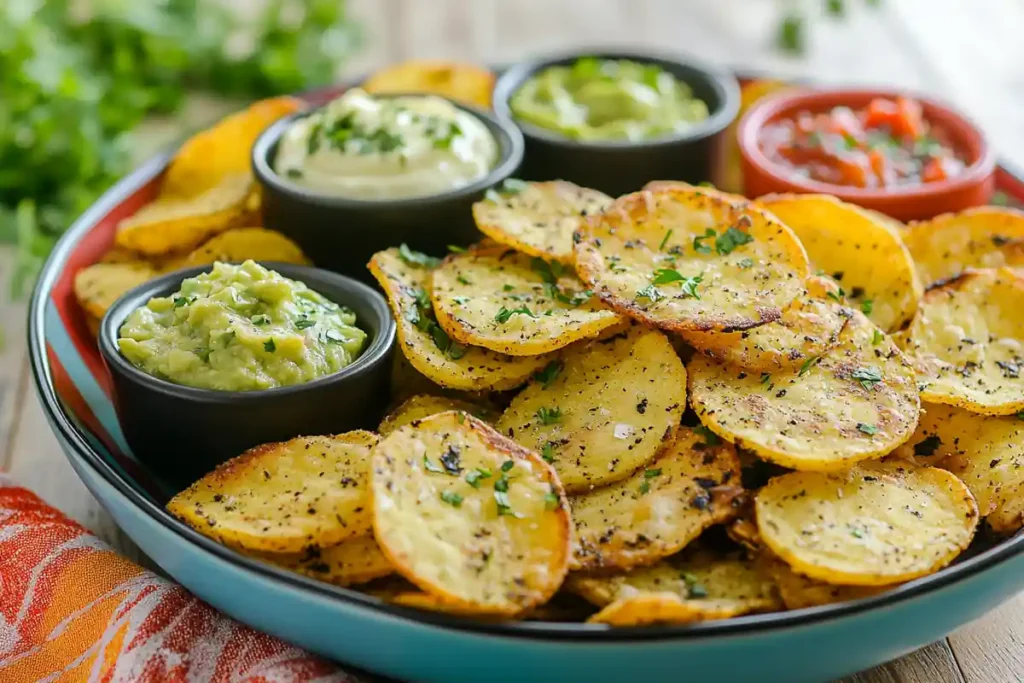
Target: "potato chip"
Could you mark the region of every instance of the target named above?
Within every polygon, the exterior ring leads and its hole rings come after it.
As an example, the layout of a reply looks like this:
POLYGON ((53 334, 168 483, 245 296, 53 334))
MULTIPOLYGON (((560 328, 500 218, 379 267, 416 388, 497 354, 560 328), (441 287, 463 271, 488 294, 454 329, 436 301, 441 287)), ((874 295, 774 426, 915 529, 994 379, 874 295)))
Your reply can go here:
POLYGON ((894 586, 853 586, 832 584, 812 579, 795 572, 785 563, 766 551, 763 559, 759 558, 758 565, 774 582, 780 598, 786 609, 792 610, 850 601, 875 596, 890 589, 894 586))
POLYGON ((744 610, 735 603, 706 600, 684 600, 674 593, 664 592, 640 593, 616 600, 588 619, 586 623, 598 623, 616 627, 663 625, 679 625, 731 618, 743 614, 744 610))
POLYGON ((512 357, 475 347, 461 345, 453 341, 436 322, 428 291, 431 270, 427 267, 402 258, 400 249, 389 249, 373 255, 368 267, 383 289, 397 323, 397 335, 401 351, 416 370, 432 382, 444 387, 466 391, 505 390, 517 387, 554 358, 547 356, 512 357))
POLYGON ((624 479, 653 459, 675 433, 686 404, 686 371, 667 338, 658 331, 637 327, 623 336, 573 347, 565 352, 563 360, 548 364, 528 386, 514 398, 495 426, 499 431, 553 463, 561 481, 569 492, 582 492, 624 479))
POLYGON ((587 220, 574 236, 577 272, 610 307, 646 323, 674 331, 693 330, 740 331, 777 320, 801 292, 807 273, 807 258, 794 233, 765 212, 725 200, 720 193, 669 186, 656 192, 642 191, 621 197, 604 213, 587 220))
POLYGON ((858 311, 850 311, 852 316, 840 335, 838 345, 821 356, 806 360, 800 368, 769 373, 750 372, 720 364, 697 354, 688 365, 691 402, 701 421, 719 436, 782 466, 799 470, 828 471, 843 469, 860 460, 883 456, 910 438, 916 426, 920 406, 913 369, 896 346, 858 311))
POLYGON ((950 471, 966 484, 976 499, 980 514, 997 533, 1011 533, 1024 526, 1024 421, 1018 416, 986 416, 939 404, 925 404, 917 432, 905 448, 914 462, 930 464, 950 471))
POLYGON ((567 273, 555 262, 551 263, 500 247, 475 250, 451 255, 432 274, 431 298, 438 323, 454 339, 464 344, 479 346, 497 352, 517 356, 533 356, 557 350, 579 340, 594 337, 607 328, 621 323, 623 318, 596 299, 571 272, 567 273))
POLYGON ((922 288, 909 253, 903 243, 899 232, 889 223, 855 206, 826 195, 769 195, 759 198, 756 203, 779 218, 796 233, 806 250, 813 270, 829 275, 839 282, 852 304, 858 307, 876 324, 884 330, 897 329, 912 318, 922 293, 922 288))
POLYGON ((299 437, 289 441, 262 445, 226 462, 172 499, 167 505, 168 511, 201 533, 228 545, 252 551, 287 553, 299 553, 311 546, 324 548, 368 534, 372 525, 367 483, 371 450, 378 440, 376 435, 361 430, 334 436, 299 437))
POLYGON ((223 177, 222 181, 202 194, 187 198, 169 198, 156 201, 143 207, 132 216, 121 221, 118 225, 115 241, 118 246, 150 256, 159 256, 192 249, 207 239, 234 226, 242 212, 253 181, 250 173, 242 173, 223 177))
POLYGON ((827 473, 795 472, 777 477, 757 493, 755 500, 758 528, 766 546, 796 571, 811 578, 843 585, 888 585, 930 574, 947 565, 971 543, 978 521, 978 507, 966 485, 950 473, 934 467, 919 467, 896 458, 882 461, 860 463, 845 472, 827 473))
POLYGON ((375 536, 396 569, 426 593, 475 613, 513 616, 547 600, 559 587, 568 568, 571 529, 567 501, 553 469, 539 457, 498 434, 490 426, 464 413, 452 411, 430 416, 385 436, 373 453, 371 481, 375 536))
POLYGON ((85 321, 86 327, 90 333, 94 338, 98 338, 101 320, 91 314, 87 313, 85 315, 85 321))
POLYGON ((694 185, 683 181, 673 180, 653 180, 644 185, 642 189, 646 191, 656 192, 668 189, 679 189, 697 191, 709 196, 715 197, 727 202, 745 206, 749 205, 751 201, 742 195, 720 190, 710 184, 703 183, 698 185, 694 185))
POLYGON ((955 405, 975 412, 994 415, 1011 415, 1024 411, 1024 317, 1019 313, 1024 297, 1024 277, 1005 267, 968 272, 927 291, 917 315, 908 330, 905 349, 918 360, 921 399, 927 402, 955 405))
POLYGON ((612 198, 596 190, 580 187, 570 182, 558 181, 513 184, 507 181, 501 189, 489 193, 487 198, 474 204, 472 211, 478 229, 499 243, 507 245, 529 255, 569 264, 573 263, 573 234, 585 216, 599 213, 612 203, 612 198))
POLYGON ((104 316, 108 308, 122 295, 131 289, 156 277, 157 273, 150 267, 142 263, 97 263, 82 269, 76 273, 74 281, 74 290, 76 298, 88 314, 98 320, 104 316))
POLYGON ((925 285, 955 277, 968 268, 992 268, 1008 265, 1017 258, 1008 257, 1007 246, 1024 243, 1024 212, 1012 208, 983 206, 971 208, 956 214, 943 214, 930 220, 911 224, 902 237, 912 257, 920 279, 925 285))
POLYGON ((571 569, 624 569, 649 564, 681 550, 709 527, 735 516, 737 510, 734 504, 743 490, 740 484, 740 466, 733 446, 723 443, 709 431, 701 434, 684 426, 666 452, 625 480, 584 493, 569 497, 575 529, 571 569))
POLYGON ((218 261, 227 262, 243 262, 247 260, 279 262, 305 265, 311 263, 299 246, 279 232, 255 227, 233 229, 215 236, 188 254, 184 259, 181 267, 211 264, 218 261))
POLYGON ((435 60, 410 60, 380 69, 361 85, 369 93, 428 93, 450 98, 467 105, 486 109, 490 108, 495 76, 490 70, 474 64, 435 60))
POLYGON ((162 199, 184 199, 196 197, 220 185, 229 177, 249 173, 251 166, 251 149, 259 135, 275 121, 304 107, 304 103, 296 98, 284 96, 255 102, 246 109, 226 117, 215 125, 193 136, 182 145, 170 163, 162 181, 160 195, 162 199))
POLYGON ((310 548, 300 553, 252 553, 257 558, 312 578, 342 586, 363 583, 392 574, 394 570, 371 534, 347 540, 325 548, 310 548))
POLYGON ((415 585, 410 582, 399 574, 392 574, 361 584, 353 586, 353 590, 389 603, 399 595, 406 593, 412 593, 418 590, 415 585))
POLYGON ((435 414, 452 410, 465 412, 489 424, 493 424, 500 414, 486 406, 448 397, 429 395, 414 395, 403 402, 386 416, 378 427, 378 431, 383 437, 400 428, 435 414))
POLYGON ((109 249, 102 254, 97 263, 110 264, 116 264, 151 265, 149 260, 141 254, 125 248, 115 245, 111 245, 109 249))
POLYGON ((721 362, 751 371, 770 372, 776 370, 798 368, 809 359, 822 355, 836 344, 840 333, 849 318, 849 312, 839 304, 839 287, 830 278, 812 277, 807 280, 807 292, 783 313, 779 321, 741 332, 709 332, 689 331, 680 333, 684 340, 707 355, 721 362))

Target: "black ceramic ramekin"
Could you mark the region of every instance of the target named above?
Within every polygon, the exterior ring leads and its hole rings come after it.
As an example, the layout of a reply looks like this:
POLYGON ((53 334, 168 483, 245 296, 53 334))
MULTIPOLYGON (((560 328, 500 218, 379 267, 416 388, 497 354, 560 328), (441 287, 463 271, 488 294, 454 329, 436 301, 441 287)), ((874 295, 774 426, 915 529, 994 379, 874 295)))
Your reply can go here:
POLYGON ((113 381, 113 400, 126 440, 136 458, 155 469, 172 484, 190 484, 217 465, 255 445, 306 435, 329 434, 360 428, 375 428, 387 400, 392 353, 395 343, 395 325, 384 298, 372 288, 344 276, 311 267, 279 263, 263 263, 284 276, 302 282, 334 302, 354 310, 357 324, 368 336, 366 348, 352 364, 333 374, 299 385, 244 392, 207 390, 180 385, 146 374, 123 357, 117 347, 118 332, 126 317, 153 297, 166 296, 177 290, 182 280, 210 270, 211 265, 179 271, 140 286, 124 294, 108 311, 100 325, 99 348, 113 381))
MULTIPOLYGON (((452 101, 453 105, 479 119, 496 139, 499 149, 499 161, 487 175, 468 185, 439 194, 403 199, 360 200, 328 196, 298 185, 275 172, 273 167, 279 138, 295 120, 311 113, 303 112, 279 120, 265 131, 253 146, 252 159, 255 176, 262 187, 263 226, 282 232, 299 244, 317 265, 353 276, 365 282, 373 282, 365 266, 374 252, 405 243, 415 249, 437 256, 445 254, 449 244, 466 245, 482 238, 473 221, 471 209, 473 203, 482 199, 486 191, 518 172, 523 158, 523 137, 517 127, 509 122, 500 122, 495 116, 452 101)), ((401 96, 389 93, 378 97, 401 96)))
POLYGON ((650 180, 680 180, 692 183, 712 180, 713 171, 719 160, 721 135, 737 114, 740 102, 739 86, 735 77, 691 59, 649 54, 597 50, 539 59, 514 65, 498 79, 493 97, 495 112, 501 120, 515 122, 522 130, 525 140, 525 159, 521 176, 530 180, 563 179, 617 196, 638 190, 650 180), (547 67, 567 65, 586 57, 615 60, 627 60, 657 65, 691 87, 694 95, 708 104, 709 117, 681 132, 649 140, 635 141, 597 141, 573 139, 516 118, 510 109, 510 98, 527 80, 547 67))

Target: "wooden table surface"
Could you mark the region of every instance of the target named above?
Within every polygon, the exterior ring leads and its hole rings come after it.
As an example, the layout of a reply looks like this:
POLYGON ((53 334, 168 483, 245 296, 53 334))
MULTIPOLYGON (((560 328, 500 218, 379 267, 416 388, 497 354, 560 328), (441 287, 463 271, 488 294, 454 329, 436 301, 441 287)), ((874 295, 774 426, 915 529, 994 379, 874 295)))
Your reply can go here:
MULTIPOLYGON (((799 58, 780 55, 771 48, 781 2, 763 0, 349 0, 350 11, 366 26, 367 48, 345 67, 353 75, 387 62, 412 57, 443 57, 495 62, 581 46, 625 46, 688 52, 722 65, 837 84, 885 84, 902 87, 948 100, 978 120, 1004 158, 1024 168, 1024 4, 1014 0, 884 0, 876 11, 860 0, 847 0, 848 15, 842 23, 820 18, 810 30, 808 54, 799 58)), ((26 368, 25 302, 11 302, 6 289, 14 259, 10 249, 0 249, 0 326, 5 340, 0 350, 0 470, 8 470, 13 477, 135 559, 145 561, 78 480, 64 458, 36 400, 26 368)), ((911 655, 844 680, 848 683, 1021 683, 1024 679, 1024 594, 988 616, 911 655)), ((143 135, 146 151, 168 144, 182 132, 224 111, 224 105, 198 98, 180 118, 149 123, 143 135)), ((814 11, 825 3, 806 0, 803 4, 814 11)))

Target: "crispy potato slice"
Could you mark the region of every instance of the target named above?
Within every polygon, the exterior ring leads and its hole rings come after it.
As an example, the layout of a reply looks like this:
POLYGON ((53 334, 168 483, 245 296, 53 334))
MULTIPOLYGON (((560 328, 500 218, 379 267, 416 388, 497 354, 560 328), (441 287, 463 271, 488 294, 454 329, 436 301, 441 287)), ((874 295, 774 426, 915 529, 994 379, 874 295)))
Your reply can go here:
POLYGON ((807 280, 807 292, 783 313, 779 321, 741 332, 709 332, 689 331, 680 333, 684 340, 707 355, 721 362, 751 371, 768 372, 776 370, 798 368, 807 360, 821 355, 836 345, 840 333, 849 318, 848 311, 837 303, 839 299, 839 286, 829 278, 814 276, 807 280))
POLYGON ((797 573, 784 562, 766 551, 758 559, 758 565, 774 582, 780 598, 786 609, 792 610, 856 600, 877 595, 890 589, 895 586, 853 586, 832 584, 812 579, 797 573))
POLYGON ((392 574, 394 569, 371 534, 347 540, 335 545, 324 548, 312 548, 300 553, 248 553, 262 560, 319 580, 343 586, 364 583, 392 574))
POLYGON ((297 98, 283 96, 255 102, 246 109, 226 117, 215 125, 193 136, 182 145, 171 162, 164 176, 161 187, 161 198, 189 198, 198 196, 220 185, 227 177, 249 173, 251 166, 251 149, 259 135, 277 119, 300 110, 306 105, 297 98))
POLYGON ((926 292, 919 312, 908 330, 905 349, 918 360, 920 396, 926 402, 956 405, 978 413, 997 415, 1012 415, 1024 410, 1024 318, 1019 311, 1024 298, 1024 276, 1005 268, 969 271, 926 292))
POLYGON ((575 529, 571 569, 626 569, 651 563, 679 551, 714 524, 724 522, 736 514, 735 502, 743 490, 740 484, 740 465, 733 446, 722 442, 710 432, 702 435, 684 426, 668 450, 641 470, 621 482, 569 497, 575 529))
POLYGON ((698 354, 688 364, 691 402, 701 421, 719 436, 782 466, 800 470, 831 471, 842 469, 860 460, 881 457, 909 439, 916 427, 920 405, 913 369, 894 344, 858 311, 850 311, 852 316, 840 335, 839 344, 819 357, 806 361, 800 369, 757 374, 717 363, 698 354))
POLYGON ((552 462, 564 486, 571 492, 580 492, 624 479, 653 459, 677 430, 686 402, 686 371, 665 335, 655 330, 635 326, 624 336, 574 347, 566 352, 563 362, 547 366, 544 372, 514 398, 495 426, 499 431, 552 462))
POLYGON ((861 463, 844 472, 830 473, 792 472, 773 479, 756 494, 755 503, 758 529, 766 546, 799 573, 818 580, 845 585, 890 585, 933 573, 948 564, 970 544, 978 523, 978 508, 967 486, 951 473, 934 467, 919 467, 897 458, 861 463))
POLYGON ((472 613, 514 616, 548 600, 560 586, 568 567, 571 531, 567 500, 553 469, 534 454, 503 437, 488 425, 464 413, 452 411, 426 417, 385 437, 374 451, 371 479, 374 531, 380 545, 399 572, 428 594, 472 613))
POLYGON ((486 109, 490 108, 495 76, 490 70, 474 64, 435 60, 412 60, 388 66, 377 71, 364 82, 362 87, 369 93, 429 93, 450 98, 467 105, 486 109))
POLYGON ((132 216, 121 221, 118 225, 115 241, 118 246, 150 256, 160 256, 192 249, 207 239, 234 226, 242 213, 253 182, 251 173, 240 173, 223 177, 220 183, 201 194, 192 197, 160 199, 143 207, 132 216))
POLYGON ((383 289, 397 323, 397 335, 401 351, 415 370, 442 387, 467 391, 500 390, 512 389, 522 384, 535 372, 552 360, 552 356, 511 357, 484 349, 453 344, 433 318, 434 313, 429 301, 430 269, 404 261, 398 249, 389 249, 373 255, 368 267, 383 289))
POLYGON ((911 224, 903 235, 903 239, 912 257, 920 279, 925 286, 954 277, 969 268, 993 268, 1011 264, 1015 259, 1007 255, 1007 246, 1024 243, 1024 212, 1010 208, 986 206, 971 208, 961 212, 940 215, 930 220, 911 224))
POLYGON ((251 551, 286 553, 299 553, 312 546, 324 548, 367 534, 372 526, 367 483, 371 450, 379 440, 376 435, 364 430, 332 436, 299 437, 289 441, 262 445, 224 463, 168 502, 168 511, 198 531, 225 544, 251 551))
POLYGON ((102 319, 109 307, 125 292, 156 277, 157 272, 144 263, 97 263, 82 269, 76 273, 74 281, 74 291, 77 299, 87 313, 96 319, 102 319))
POLYGON ((698 191, 707 195, 717 197, 727 202, 744 206, 748 205, 752 202, 742 195, 720 190, 709 184, 694 185, 683 181, 673 180, 655 180, 647 183, 642 189, 646 191, 656 192, 668 189, 678 189, 698 191))
POLYGON ((950 471, 966 484, 976 499, 980 514, 995 532, 1005 534, 1020 530, 1024 524, 1024 423, 1019 416, 987 416, 940 404, 925 404, 916 434, 900 452, 919 464, 929 464, 950 471))
POLYGON ((612 203, 612 198, 598 191, 578 186, 570 182, 558 181, 522 183, 510 186, 507 180, 503 189, 489 194, 487 198, 474 204, 472 209, 477 228, 496 241, 529 255, 569 264, 573 263, 573 234, 585 216, 600 213, 612 203))
POLYGON ((431 298, 438 323, 451 337, 464 344, 479 346, 497 352, 517 356, 533 356, 557 350, 579 340, 598 336, 603 330, 621 323, 624 319, 591 295, 573 274, 563 272, 561 267, 499 246, 450 255, 432 274, 431 298))
POLYGON ((792 231, 763 211, 726 200, 721 193, 672 186, 653 191, 643 191, 620 197, 607 211, 586 221, 574 235, 577 272, 610 307, 644 322, 673 331, 694 330, 740 331, 777 320, 801 292, 808 268, 806 255, 792 231))
POLYGON ((745 610, 732 601, 684 600, 674 593, 666 592, 640 593, 616 600, 588 619, 586 623, 598 623, 616 627, 660 625, 679 625, 731 618, 743 614, 745 610))
POLYGON ((410 397, 389 413, 380 424, 377 431, 383 436, 387 435, 401 427, 438 413, 454 410, 465 412, 489 424, 493 424, 498 418, 500 414, 487 406, 447 397, 421 394, 410 397))
POLYGON ((213 263, 218 261, 229 262, 242 262, 246 260, 269 261, 297 264, 310 264, 309 260, 296 243, 278 232, 261 228, 250 227, 230 230, 215 236, 187 255, 182 262, 181 267, 188 267, 213 263))
POLYGON ((913 262, 897 231, 891 224, 860 208, 826 195, 769 195, 759 198, 756 203, 775 215, 794 231, 807 251, 812 269, 830 275, 841 284, 847 297, 884 330, 897 329, 912 318, 922 294, 922 286, 916 275, 913 262))

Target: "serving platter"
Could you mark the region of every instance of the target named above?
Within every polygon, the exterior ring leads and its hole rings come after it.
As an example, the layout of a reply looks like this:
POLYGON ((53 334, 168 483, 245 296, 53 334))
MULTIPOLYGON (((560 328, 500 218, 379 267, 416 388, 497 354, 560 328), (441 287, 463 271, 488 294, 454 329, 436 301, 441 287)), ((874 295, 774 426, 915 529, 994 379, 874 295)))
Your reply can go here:
MULTIPOLYGON (((116 224, 156 197, 158 180, 170 157, 153 159, 114 187, 70 229, 44 267, 31 304, 30 335, 33 375, 48 417, 77 473, 141 549, 177 580, 228 614, 325 655, 393 676, 419 680, 473 680, 483 671, 496 680, 564 677, 614 680, 636 673, 639 661, 650 680, 675 679, 680 666, 700 677, 723 681, 762 680, 811 681, 830 679, 898 656, 930 642, 985 612, 1018 591, 1024 568, 1024 535, 1019 534, 931 576, 907 583, 880 596, 843 604, 678 627, 614 631, 595 625, 532 622, 516 623, 479 622, 389 605, 358 593, 301 577, 240 556, 200 535, 169 515, 162 506, 177 490, 131 455, 112 405, 109 377, 73 293, 73 273, 97 260, 112 241, 116 224)), ((995 181, 1004 195, 1024 203, 1024 180, 1001 167, 995 181)), ((341 91, 329 89, 304 95, 309 103, 323 102, 341 91)))

